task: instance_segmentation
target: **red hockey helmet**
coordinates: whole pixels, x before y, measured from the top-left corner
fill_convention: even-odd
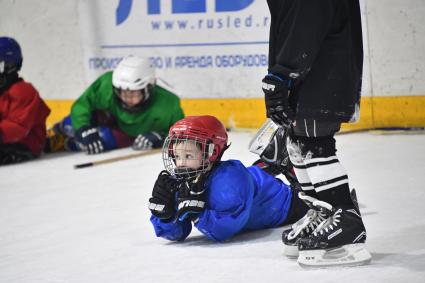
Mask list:
[[[213,162],[219,159],[224,151],[227,147],[228,136],[225,128],[221,122],[217,118],[213,116],[206,115],[204,116],[189,116],[177,122],[170,128],[169,132],[169,136],[185,136],[193,137],[198,140],[203,140],[210,141],[214,148],[208,150],[209,157],[209,161]]]
[[[202,152],[202,164],[198,170],[194,170],[190,172],[192,176],[206,171],[209,165],[220,160],[223,153],[228,147],[227,143],[228,139],[227,131],[221,122],[215,117],[207,115],[203,116],[188,116],[176,122],[169,130],[169,135],[164,143],[163,156],[165,168],[172,174],[177,175],[174,150],[175,145],[181,142],[191,141],[196,143],[198,147]]]

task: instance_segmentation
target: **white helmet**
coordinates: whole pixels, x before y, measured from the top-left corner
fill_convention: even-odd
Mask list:
[[[113,72],[112,81],[113,86],[118,89],[129,90],[140,90],[145,88],[149,85],[155,85],[155,70],[151,65],[148,58],[143,58],[131,55],[121,60],[121,61]]]

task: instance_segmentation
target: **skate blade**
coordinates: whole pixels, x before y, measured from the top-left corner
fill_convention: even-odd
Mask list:
[[[299,252],[298,263],[301,267],[309,268],[313,268],[318,267],[318,268],[339,266],[343,267],[364,265],[370,263],[372,257],[369,252],[365,249],[364,244],[352,244],[350,245],[346,245],[339,248],[328,250],[321,250],[301,251]]]
[[[273,138],[274,134],[279,127],[278,125],[274,123],[271,119],[267,119],[266,121],[258,131],[249,144],[249,151],[256,154],[260,156],[268,145],[272,138]]]
[[[299,255],[298,246],[296,245],[285,245],[284,243],[284,252],[283,252],[285,256],[291,259],[297,259]]]

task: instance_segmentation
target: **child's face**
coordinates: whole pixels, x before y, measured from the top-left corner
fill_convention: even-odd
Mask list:
[[[180,142],[174,145],[174,155],[175,159],[176,167],[186,167],[191,169],[196,170],[200,168],[203,162],[203,155],[201,149],[197,146],[195,141],[186,141]]]
[[[137,105],[142,101],[143,97],[142,91],[140,90],[121,90],[119,95],[121,99],[127,106],[131,107]]]

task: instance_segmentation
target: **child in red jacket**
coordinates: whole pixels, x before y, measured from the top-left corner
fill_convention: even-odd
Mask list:
[[[19,45],[13,38],[7,37],[0,37],[0,165],[16,163],[32,159],[40,155],[45,143],[46,129],[45,122],[50,110],[41,98],[34,87],[19,77],[18,72],[22,65],[22,53]]]

